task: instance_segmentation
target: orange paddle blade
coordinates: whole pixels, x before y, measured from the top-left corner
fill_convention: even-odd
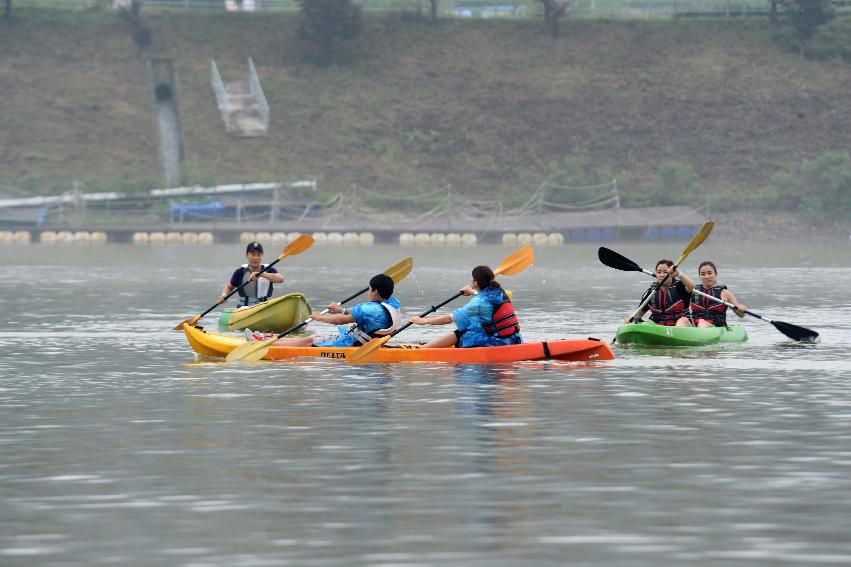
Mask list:
[[[182,330],[184,324],[189,324],[187,325],[193,326],[197,323],[201,316],[196,316],[184,320],[177,324],[173,329],[178,331]]]
[[[676,263],[679,266],[685,259],[688,255],[703,243],[712,231],[714,227],[714,221],[708,219],[686,247]]]
[[[406,278],[410,273],[412,269],[413,263],[412,257],[408,257],[383,272],[383,273],[393,279],[394,283],[398,283]]]
[[[234,362],[238,361],[249,362],[254,362],[263,359],[273,344],[278,340],[277,336],[261,341],[246,342],[229,353],[225,358],[226,362]]]
[[[512,276],[523,271],[532,265],[535,257],[533,248],[530,244],[517,250],[506,257],[502,262],[494,271],[495,275],[503,274],[507,276]]]
[[[306,234],[302,234],[291,242],[287,244],[282,253],[278,258],[280,260],[289,255],[297,255],[303,252],[312,246],[316,240],[311,236]]]
[[[371,355],[382,347],[391,337],[391,335],[384,336],[372,339],[357,350],[347,359],[350,364],[357,364],[367,362]]]

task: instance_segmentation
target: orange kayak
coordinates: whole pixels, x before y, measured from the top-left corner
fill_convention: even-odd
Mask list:
[[[555,360],[589,362],[615,359],[615,355],[606,342],[595,339],[560,339],[556,340],[494,347],[420,349],[410,345],[393,345],[384,347],[377,351],[371,361],[379,363],[410,362],[506,363],[510,362],[553,359]],[[184,324],[183,329],[189,343],[195,352],[202,355],[224,358],[227,354],[246,341],[241,338],[208,331],[201,328]],[[359,347],[305,347],[271,346],[265,360],[291,359],[309,357],[336,359],[345,359]]]

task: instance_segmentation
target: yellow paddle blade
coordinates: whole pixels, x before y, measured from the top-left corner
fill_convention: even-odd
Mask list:
[[[275,337],[261,341],[246,342],[229,353],[224,359],[228,362],[237,362],[235,361],[251,362],[258,361],[264,358],[273,344],[278,339]]]
[[[362,346],[351,355],[347,360],[349,364],[355,364],[367,362],[371,355],[382,347],[392,336],[388,335],[382,337],[374,338]]]
[[[394,283],[398,283],[406,278],[410,273],[412,269],[413,263],[412,257],[408,257],[383,272],[383,273],[393,279]]]
[[[519,249],[506,257],[498,267],[494,271],[495,275],[503,274],[507,276],[513,276],[531,266],[534,261],[534,250],[530,244]]]
[[[677,261],[676,264],[678,266],[683,262],[688,255],[703,243],[712,231],[714,227],[714,221],[710,220],[707,220],[698,232],[689,243],[684,250],[682,254]]]
[[[312,246],[315,240],[312,236],[306,234],[302,234],[287,245],[280,256],[277,258],[280,260],[289,255],[297,255],[303,252]]]
[[[183,329],[183,325],[186,324],[190,326],[194,326],[200,318],[200,316],[194,316],[194,317],[186,319],[177,324],[173,329],[174,330],[180,331]]]

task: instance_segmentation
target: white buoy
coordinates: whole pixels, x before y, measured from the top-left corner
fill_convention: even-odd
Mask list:
[[[147,245],[149,242],[149,235],[144,232],[135,232],[132,237],[132,241],[134,245]]]
[[[57,233],[57,242],[61,244],[72,244],[74,241],[74,237],[72,232],[68,231],[61,231]]]
[[[266,244],[267,246],[271,243],[272,237],[271,233],[267,232],[257,232],[254,239],[262,244]]]
[[[347,246],[356,246],[359,241],[359,237],[357,233],[353,232],[346,232],[343,236],[343,244]]]
[[[246,245],[251,242],[256,241],[254,232],[244,232],[240,234],[240,242],[242,245]]]
[[[148,242],[153,245],[160,245],[165,244],[166,240],[166,235],[162,232],[157,231],[149,233],[148,238]]]
[[[293,241],[300,237],[302,233],[298,232],[289,232],[287,235],[287,241],[288,243]]]
[[[343,243],[343,235],[339,232],[332,232],[327,234],[327,241],[329,245],[339,245]]]
[[[75,244],[79,244],[86,245],[90,244],[91,240],[91,234],[87,231],[78,231],[74,233],[74,240]]]
[[[430,236],[430,244],[433,246],[446,246],[446,235],[442,233],[432,233]]]
[[[446,246],[460,246],[462,242],[461,234],[457,233],[448,233],[446,236]]]
[[[517,242],[517,235],[514,233],[504,233],[502,236],[502,246],[516,246]]]
[[[198,234],[194,232],[185,232],[181,234],[182,238],[182,243],[186,245],[197,245],[198,241]]]
[[[517,233],[517,244],[523,246],[528,245],[532,243],[532,237],[531,233]]]
[[[91,234],[91,244],[98,245],[102,245],[108,243],[108,234],[103,231],[93,231]]]
[[[428,246],[430,243],[430,237],[428,233],[417,233],[414,237],[414,244],[417,246]]]
[[[328,239],[326,233],[322,232],[314,232],[312,235],[316,244],[321,245],[327,244]]]
[[[539,232],[533,234],[532,239],[532,243],[537,246],[544,246],[548,244],[547,237],[546,233]]]
[[[564,236],[560,233],[550,233],[547,237],[548,244],[551,246],[560,246],[564,244]]]
[[[181,233],[174,231],[169,231],[165,237],[165,242],[168,244],[181,244],[183,241]]]
[[[464,233],[462,236],[462,246],[475,246],[477,243],[477,236],[473,233]]]
[[[274,232],[271,236],[271,243],[276,246],[282,246],[288,243],[287,234],[283,232]]]
[[[372,232],[361,232],[359,235],[359,244],[362,246],[373,246],[375,240],[374,236]]]
[[[198,233],[198,245],[210,245],[214,244],[215,240],[213,233],[208,231]]]
[[[56,244],[56,231],[43,231],[39,236],[39,243],[51,245]],[[0,243],[2,243],[2,234],[0,234]]]
[[[403,246],[410,246],[414,244],[414,237],[413,233],[406,232],[399,235],[399,244]]]
[[[14,240],[14,233],[11,231],[5,230],[0,232],[0,244],[12,244]]]

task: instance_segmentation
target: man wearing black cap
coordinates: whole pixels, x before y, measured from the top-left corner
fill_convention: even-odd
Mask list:
[[[252,282],[239,290],[240,302],[239,307],[249,306],[267,300],[272,297],[274,283],[283,283],[284,277],[273,267],[268,268],[258,277],[257,275],[266,265],[262,264],[263,248],[259,242],[254,241],[247,244],[246,255],[248,262],[235,270],[230,280],[223,289],[222,294],[217,303],[224,303],[226,296],[234,289],[247,282]]]

